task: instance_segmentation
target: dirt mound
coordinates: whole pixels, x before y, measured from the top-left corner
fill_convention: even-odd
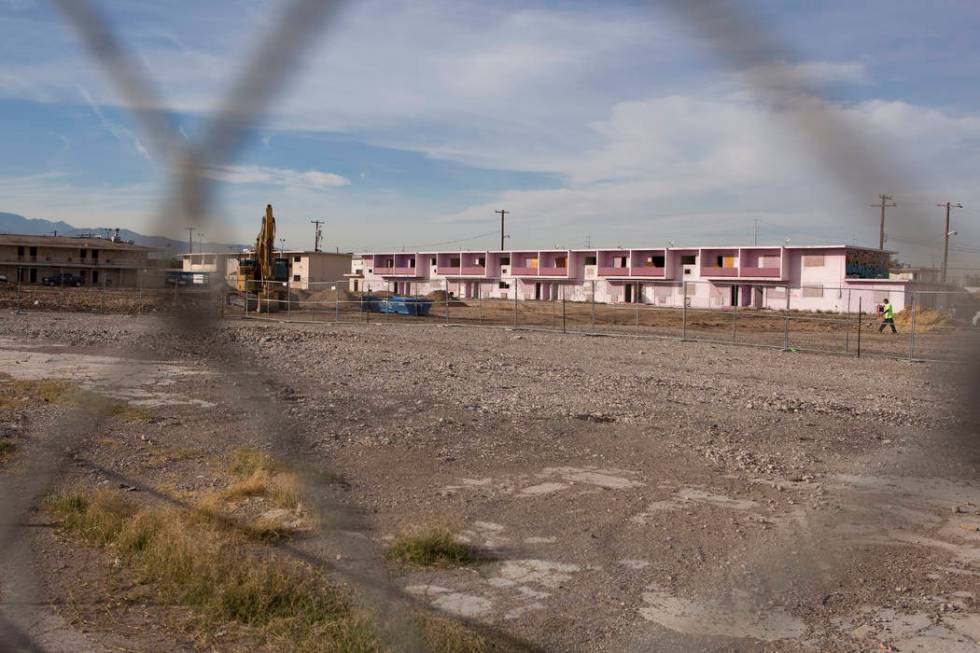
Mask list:
[[[447,300],[447,293],[443,290],[436,290],[425,295],[425,298],[434,302],[432,303],[445,305]],[[449,305],[462,307],[467,305],[466,303],[453,296],[449,296],[448,301]]]

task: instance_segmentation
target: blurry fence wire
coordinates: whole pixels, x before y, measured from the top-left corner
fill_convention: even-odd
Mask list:
[[[599,304],[593,295],[587,302],[569,300],[562,289],[557,298],[547,301],[442,297],[425,317],[408,317],[388,312],[374,313],[363,296],[342,296],[338,282],[335,298],[305,297],[287,287],[287,300],[276,302],[277,318],[308,321],[404,324],[433,323],[516,326],[553,332],[703,340],[849,354],[902,356],[906,345],[908,359],[962,360],[955,350],[942,349],[961,338],[976,338],[976,330],[962,324],[937,324],[928,331],[916,319],[917,307],[937,298],[914,292],[904,301],[911,318],[896,337],[878,336],[869,309],[876,301],[861,296],[842,313],[821,315],[796,312],[788,299],[785,311],[689,306],[686,283],[681,307]],[[125,48],[105,18],[86,0],[53,0],[69,24],[74,27],[93,58],[101,64],[152,145],[154,153],[171,171],[172,192],[159,219],[160,232],[176,216],[200,226],[211,216],[210,168],[230,162],[272,98],[283,88],[306,48],[337,11],[340,3],[320,0],[290,0],[205,128],[203,138],[189,145],[179,136],[147,72],[138,65],[140,59]],[[222,313],[238,311],[250,317],[265,317],[264,313],[247,314],[247,296],[241,307],[229,306],[225,289],[159,288],[102,288],[67,289],[26,286],[0,289],[0,300],[19,311],[56,308],[145,313],[173,311],[179,320],[161,322],[161,329],[179,329],[183,337],[204,339]],[[17,484],[4,478],[5,501],[0,509],[0,545],[6,554],[22,542],[22,518],[42,494],[54,486],[69,455],[98,422],[96,417],[81,410],[36,445]],[[386,581],[380,559],[358,537],[333,549],[345,553],[344,565],[315,561],[349,578],[379,618],[382,634],[392,650],[420,650],[418,633],[402,612],[408,598]],[[361,526],[349,509],[330,500],[328,491],[316,491],[325,476],[308,469],[307,434],[302,424],[281,425],[285,411],[278,410],[266,392],[247,392],[253,412],[265,416],[277,455],[302,474],[310,504],[323,519],[320,537],[344,540],[344,532]],[[709,3],[667,3],[713,42],[725,58],[743,67],[787,60],[776,42],[724,13],[736,13],[735,8]],[[20,564],[6,566],[0,641],[31,649],[29,621],[11,611],[10,588],[35,583],[28,560],[18,558]],[[821,153],[830,152],[828,159],[860,163],[872,151],[857,138],[821,140]],[[815,107],[800,124],[800,131],[843,133],[827,122],[829,114]],[[245,364],[230,346],[215,363],[232,372]]]

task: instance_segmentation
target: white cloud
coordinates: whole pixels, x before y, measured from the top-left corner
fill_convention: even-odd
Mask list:
[[[203,174],[209,178],[233,184],[260,184],[312,189],[323,189],[343,187],[352,183],[348,179],[340,175],[316,170],[309,170],[303,171],[254,165],[233,165],[214,167],[205,170]]]

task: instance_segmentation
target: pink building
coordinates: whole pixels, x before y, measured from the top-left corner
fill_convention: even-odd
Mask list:
[[[594,291],[595,301],[605,303],[637,303],[681,307],[686,296],[689,307],[706,308],[732,307],[813,310],[840,312],[856,311],[859,297],[866,312],[888,297],[897,311],[903,310],[910,280],[889,278],[890,252],[846,245],[776,247],[758,246],[619,249],[560,249],[488,251],[392,252],[354,254],[349,288],[355,291],[390,291],[401,294],[421,294],[448,289],[455,297],[501,299],[590,301]]]

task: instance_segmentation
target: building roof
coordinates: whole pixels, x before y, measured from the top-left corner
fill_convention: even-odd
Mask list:
[[[855,245],[832,244],[828,245],[760,245],[706,246],[679,246],[667,247],[663,246],[647,247],[612,247],[520,249],[456,250],[379,251],[369,252],[359,252],[354,255],[362,257],[380,255],[455,254],[498,254],[553,252],[572,252],[581,253],[619,251],[651,251],[732,250],[736,249],[759,250],[787,249],[792,250],[817,249],[845,249],[880,252],[894,255],[895,251]]]
[[[154,251],[159,251],[158,248],[138,245],[122,241],[116,241],[106,238],[78,236],[63,236],[20,234],[0,234],[0,245],[31,246],[66,247],[107,250]]]

